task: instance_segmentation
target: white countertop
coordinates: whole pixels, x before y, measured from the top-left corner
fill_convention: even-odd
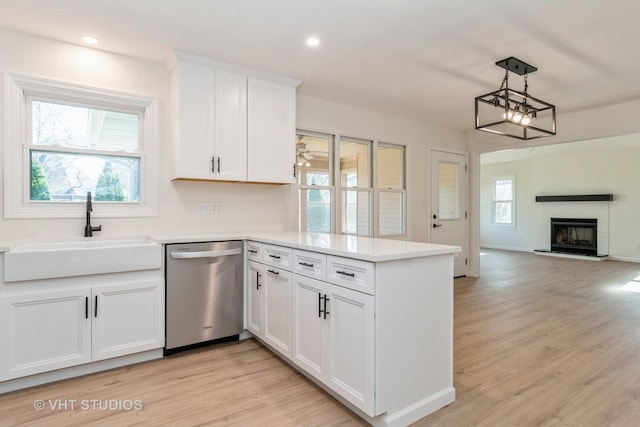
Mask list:
[[[231,240],[252,240],[270,244],[288,246],[293,248],[375,262],[430,256],[460,252],[461,247],[406,241],[320,233],[285,231],[272,231],[268,232],[231,233],[211,232],[200,232],[196,234],[151,235],[145,237],[156,241],[161,244],[199,242]],[[0,244],[0,253],[10,251],[15,244]],[[95,237],[90,240],[103,240],[116,239],[112,237]],[[67,241],[64,239],[55,239],[54,241]]]
[[[375,262],[430,256],[460,252],[461,247],[416,242],[331,234],[288,231],[274,231],[270,232],[253,232],[244,234],[199,233],[195,235],[153,236],[159,243],[180,243],[231,240],[251,240],[278,245],[283,245],[299,249]]]

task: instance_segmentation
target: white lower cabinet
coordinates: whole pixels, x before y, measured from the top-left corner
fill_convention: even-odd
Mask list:
[[[0,297],[0,348],[8,351],[0,351],[0,381],[36,374],[95,361],[163,347],[164,343],[164,303],[162,280],[99,286],[7,296]]]
[[[248,261],[247,272],[248,283],[247,298],[247,329],[256,336],[260,338],[264,338],[264,291],[263,287],[264,281],[264,274],[266,267],[262,264],[252,261]]]
[[[112,285],[94,286],[93,291],[92,346],[92,360],[95,361],[163,347],[164,343],[164,311],[162,307],[162,288],[158,282],[151,281],[121,285]]]
[[[291,360],[292,354],[292,340],[293,336],[292,317],[292,293],[293,276],[291,272],[273,267],[267,267],[264,279],[264,339],[267,344]]]
[[[294,275],[294,363],[329,387],[352,404],[370,416],[374,414],[374,297],[366,294],[303,276]]]
[[[0,381],[73,366],[91,361],[91,326],[88,303],[91,296],[91,287],[81,289],[41,292],[33,294],[0,297],[0,371]]]
[[[247,329],[275,350],[290,359],[292,355],[292,335],[293,331],[292,322],[292,273],[288,271],[249,260],[247,268],[248,281],[247,300]]]

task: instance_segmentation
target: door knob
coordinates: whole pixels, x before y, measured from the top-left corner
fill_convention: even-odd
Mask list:
[[[442,224],[435,224],[435,222],[432,226],[433,228],[437,228],[442,226]]]

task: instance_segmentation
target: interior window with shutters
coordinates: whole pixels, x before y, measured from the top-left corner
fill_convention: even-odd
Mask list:
[[[332,232],[332,220],[333,214],[332,201],[334,188],[333,181],[332,155],[333,151],[333,136],[323,134],[299,131],[297,135],[296,154],[296,175],[298,187],[298,197],[299,201],[298,218],[301,230],[313,232],[323,232],[328,233]]]
[[[378,143],[377,154],[377,165],[376,169],[377,179],[376,193],[378,200],[378,236],[400,236],[404,235],[405,201],[406,194],[405,183],[405,150],[403,146],[398,145]]]
[[[340,156],[339,160],[340,182],[342,193],[342,233],[366,236],[372,235],[371,224],[371,151],[372,141],[362,140],[354,138],[341,137],[340,142]]]

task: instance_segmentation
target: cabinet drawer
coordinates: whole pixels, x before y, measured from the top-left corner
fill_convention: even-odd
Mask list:
[[[292,249],[290,248],[274,245],[267,244],[263,244],[263,248],[262,261],[266,264],[284,269],[291,271],[292,259]]]
[[[327,256],[327,281],[336,285],[373,295],[375,294],[375,267],[374,263],[333,256]]]
[[[247,259],[249,260],[261,262],[262,260],[262,251],[263,253],[262,243],[255,242],[251,241],[247,241],[246,247],[247,255]]]
[[[326,267],[327,259],[326,255],[313,252],[298,250],[293,250],[293,271],[298,274],[324,281],[326,281]]]

